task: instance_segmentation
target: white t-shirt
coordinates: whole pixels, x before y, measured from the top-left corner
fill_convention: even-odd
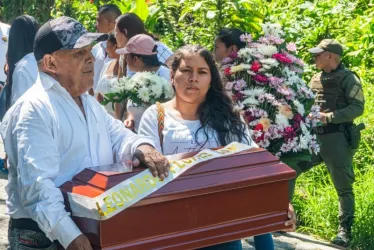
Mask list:
[[[115,79],[118,77],[114,75],[110,75],[106,74],[107,71],[114,59],[111,59],[106,62],[105,63],[101,71],[101,72],[98,83],[95,89],[94,90],[95,94],[99,93],[103,95],[103,96],[106,94],[110,92],[110,86],[111,80]],[[110,115],[114,116],[114,112],[112,103],[107,103],[109,104],[105,105],[105,108]]]
[[[37,62],[35,58],[34,53],[29,53],[22,58],[18,63],[17,61],[13,74],[13,82],[11,92],[11,105],[13,105],[27,90],[31,88],[36,81],[38,76],[38,69]]]
[[[192,152],[207,148],[216,148],[221,146],[216,131],[210,130],[207,142],[203,129],[199,130],[201,124],[199,120],[184,120],[178,117],[177,117],[166,109],[165,110],[163,137],[163,153],[160,144],[160,139],[158,134],[157,105],[153,105],[145,111],[141,120],[138,133],[140,135],[145,135],[151,137],[154,142],[157,150],[165,155],[170,155],[179,153]],[[244,132],[248,140],[248,141],[245,140],[241,143],[247,143],[253,147],[258,147],[251,138],[247,127]],[[233,137],[229,141],[236,141]]]
[[[106,41],[104,41],[97,44],[93,47],[91,51],[95,59],[94,66],[94,82],[93,89],[95,90],[97,86],[100,76],[102,69],[106,61],[108,60],[106,56],[105,45],[106,47]]]
[[[134,129],[137,133],[140,122],[142,116],[145,111],[149,106],[150,105],[143,105],[139,106],[135,104],[130,100],[127,103],[127,109],[128,113],[132,115],[134,120]],[[169,82],[170,80],[170,70],[167,68],[163,66],[160,66],[158,70],[156,72],[157,75],[164,78],[165,79]]]

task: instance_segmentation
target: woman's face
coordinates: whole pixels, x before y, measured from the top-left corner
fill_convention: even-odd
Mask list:
[[[125,47],[128,41],[128,39],[123,32],[119,29],[117,25],[116,24],[115,31],[115,35],[117,43],[118,48],[122,48]]]
[[[179,98],[185,102],[193,104],[199,104],[203,102],[210,87],[211,81],[211,72],[209,66],[203,57],[197,54],[190,53],[185,55],[183,59],[182,59],[178,68],[173,74],[172,79],[172,83],[175,89],[177,99]]]
[[[219,39],[215,39],[215,43],[214,52],[217,62],[221,62],[222,60],[230,55],[230,48],[227,48],[225,44]]]
[[[133,72],[142,72],[144,67],[144,65],[140,58],[136,56],[131,56],[130,54],[126,56],[126,60],[128,69]]]
[[[109,58],[119,58],[119,56],[120,55],[116,54],[117,44],[113,44],[112,42],[108,40],[107,43],[106,51],[108,55]]]

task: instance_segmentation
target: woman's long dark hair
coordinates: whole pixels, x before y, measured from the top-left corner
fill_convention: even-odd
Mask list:
[[[212,54],[205,48],[199,45],[187,45],[177,50],[174,54],[171,61],[171,70],[175,73],[185,55],[190,54],[197,54],[203,58],[209,66],[211,74],[211,84],[206,96],[205,101],[200,104],[197,111],[197,117],[200,119],[201,127],[196,131],[195,138],[197,142],[197,136],[200,130],[202,130],[206,138],[206,140],[202,146],[206,144],[211,134],[212,129],[217,133],[219,142],[221,146],[225,146],[233,141],[246,142],[248,143],[250,139],[245,135],[246,125],[241,118],[239,112],[234,111],[233,104],[230,98],[225,92],[215,60]]]
[[[127,13],[120,16],[116,19],[116,24],[119,30],[129,39],[136,35],[141,34],[145,34],[152,37],[155,41],[159,40],[155,36],[151,34],[146,31],[145,26],[143,22],[140,18],[140,17],[133,13]]]
[[[239,29],[235,28],[223,28],[218,34],[216,38],[217,39],[223,43],[224,43],[226,48],[228,48],[233,45],[234,45],[239,49],[241,49],[245,47],[246,45],[246,43],[242,41],[241,42],[240,36],[244,34],[245,34],[245,32]]]
[[[26,55],[33,52],[33,44],[35,36],[39,28],[39,24],[36,19],[27,15],[23,15],[18,17],[12,22],[9,33],[8,46],[8,63],[9,67],[8,78],[8,84],[6,96],[6,110],[9,109],[11,101],[11,91],[13,82],[12,78],[16,63],[17,63]]]

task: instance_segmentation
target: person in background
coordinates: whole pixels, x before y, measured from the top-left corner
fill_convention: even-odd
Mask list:
[[[176,51],[171,60],[171,83],[175,92],[175,98],[168,102],[149,107],[144,113],[139,126],[138,134],[150,137],[154,142],[158,151],[166,155],[196,151],[208,148],[215,148],[223,146],[235,141],[248,144],[254,147],[258,147],[251,138],[248,128],[238,112],[234,111],[232,101],[224,90],[218,69],[212,54],[201,46],[195,45],[193,46],[186,46]],[[257,250],[273,250],[274,246],[271,234],[254,237]],[[242,249],[241,240],[231,242],[205,248],[206,249],[230,249],[235,250]],[[286,222],[286,226],[292,225],[295,229],[296,218],[290,203],[289,214],[290,220]],[[164,117],[162,121],[160,117]]]
[[[239,29],[233,28],[226,28],[221,30],[218,34],[215,39],[215,43],[214,50],[215,57],[218,62],[219,63],[230,55],[231,53],[236,52],[245,47],[246,43],[241,41],[240,38],[241,35],[245,34],[245,32]],[[271,233],[265,234],[254,237],[255,241],[256,249],[273,249],[274,245]]]
[[[124,155],[133,155],[133,166],[140,164],[150,168],[153,175],[163,179],[168,176],[169,166],[167,159],[154,149],[153,141],[145,137],[137,135],[125,128],[121,122],[110,116],[96,100],[86,92],[93,86],[93,67],[94,59],[91,51],[93,42],[102,40],[107,34],[88,33],[81,23],[69,17],[59,17],[44,24],[36,34],[34,46],[35,58],[40,62],[39,67],[40,73],[37,81],[6,114],[0,126],[0,131],[10,163],[7,190],[7,203],[9,218],[9,248],[13,250],[32,249],[60,249],[59,243],[66,250],[92,250],[89,240],[76,225],[65,208],[63,196],[58,187],[71,179],[85,168],[121,162]]]
[[[126,60],[128,68],[131,72],[135,72],[134,76],[138,72],[153,72],[159,76],[165,78],[169,83],[170,77],[170,70],[159,62],[157,54],[157,46],[153,38],[147,35],[143,34],[139,34],[129,39],[127,43],[125,48],[119,49],[118,48],[117,53],[127,55]],[[141,118],[144,112],[148,106],[144,105],[139,106],[135,104],[130,100],[127,100],[127,116],[124,125],[128,128],[133,130],[137,132]]]
[[[116,53],[117,43],[114,32],[110,33],[106,43],[107,44],[106,49],[107,56],[110,60],[105,63],[100,75],[99,81],[94,91],[97,95],[97,100],[101,103],[104,99],[104,95],[110,92],[110,82],[117,77],[119,65],[119,54]],[[114,111],[112,107],[112,103],[108,103],[105,107],[108,112],[109,113],[114,116]]]
[[[355,200],[353,186],[355,176],[353,166],[353,157],[359,143],[359,136],[353,136],[357,133],[351,133],[352,130],[361,133],[353,123],[354,120],[363,114],[365,101],[362,86],[358,77],[351,71],[345,67],[341,61],[343,54],[343,47],[339,42],[333,39],[324,39],[315,47],[308,50],[314,55],[316,67],[322,71],[318,73],[311,78],[310,87],[315,94],[315,103],[321,107],[320,117],[321,125],[315,128],[314,131],[320,144],[320,150],[319,154],[313,154],[311,164],[313,166],[324,162],[328,170],[339,198],[339,226],[337,235],[332,241],[333,244],[345,247],[349,246],[352,236],[352,227],[354,219],[355,209]],[[298,175],[310,169],[304,168]]]
[[[98,14],[97,14],[95,27],[97,32],[102,33],[109,33],[114,31],[116,18],[120,16],[121,12],[119,8],[114,4],[105,4],[99,8]],[[92,50],[95,59],[94,68],[94,84],[93,91],[90,93],[94,92],[98,84],[102,70],[102,69],[106,62],[110,61],[110,57],[108,57],[106,52],[107,42],[103,41],[95,45]],[[100,99],[101,97],[97,97]]]
[[[9,41],[7,57],[9,69],[8,86],[6,101],[6,109],[9,109],[36,81],[38,74],[38,69],[37,62],[34,56],[33,49],[33,45],[34,39],[39,27],[38,22],[32,17],[27,15],[23,15],[18,17],[12,22],[9,34]]]
[[[131,37],[140,34],[145,34],[150,36],[154,39],[156,38],[151,34],[146,31],[143,21],[134,13],[127,13],[117,18],[116,22],[115,31],[117,42],[118,48],[124,48]],[[157,55],[159,62],[165,64],[170,57],[173,53],[165,44],[159,41],[156,41],[157,49]],[[126,76],[130,76],[136,73],[129,70],[126,63],[126,57],[122,54],[119,61],[120,62],[119,77]],[[126,109],[126,103],[121,104],[116,104],[116,113],[115,117],[121,120],[125,119]]]
[[[225,58],[229,57],[230,53],[237,52],[246,46],[246,43],[240,40],[240,36],[244,34],[245,34],[245,32],[239,29],[233,28],[225,28],[220,31],[216,37],[215,40],[214,52],[217,62],[220,62]]]

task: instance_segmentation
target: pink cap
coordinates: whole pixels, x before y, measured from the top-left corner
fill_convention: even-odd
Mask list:
[[[152,37],[149,36],[144,34],[139,34],[129,39],[129,40],[124,48],[117,49],[116,52],[118,54],[130,54],[130,53],[142,55],[153,55],[157,54],[157,50],[153,51],[156,44]]]

